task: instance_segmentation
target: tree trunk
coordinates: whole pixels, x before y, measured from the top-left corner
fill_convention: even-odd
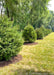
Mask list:
[[[11,17],[11,21],[13,21],[13,17]]]
[[[2,8],[1,10],[1,18],[2,16]]]
[[[9,15],[9,11],[7,7],[6,9],[8,18],[11,17]]]

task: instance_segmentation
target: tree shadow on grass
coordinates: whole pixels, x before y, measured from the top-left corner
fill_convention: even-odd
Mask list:
[[[54,75],[54,74],[46,71],[45,72],[39,71],[35,71],[32,69],[28,70],[30,69],[19,69],[15,71],[14,70],[14,75]]]

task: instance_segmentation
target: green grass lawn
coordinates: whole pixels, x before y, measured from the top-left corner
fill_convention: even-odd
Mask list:
[[[53,32],[47,36],[42,40],[36,40],[38,41],[35,41],[39,43],[36,45],[31,45],[33,46],[29,45],[31,46],[26,45],[26,47],[24,44],[23,48],[19,54],[21,54],[23,58],[21,61],[14,64],[10,64],[9,66],[1,67],[0,68],[0,75],[54,75],[54,33]]]

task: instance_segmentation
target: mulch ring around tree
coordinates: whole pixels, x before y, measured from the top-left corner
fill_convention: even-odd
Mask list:
[[[39,43],[37,42],[31,43],[27,42],[25,42],[24,45],[37,45]]]
[[[20,55],[18,55],[14,57],[13,56],[11,60],[7,61],[0,61],[0,67],[9,66],[7,65],[12,64],[20,61],[21,59],[22,61],[22,56]]]

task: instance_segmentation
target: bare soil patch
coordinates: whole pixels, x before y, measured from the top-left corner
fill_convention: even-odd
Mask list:
[[[25,42],[24,45],[37,45],[39,43],[37,42],[31,43],[27,42]]]
[[[11,60],[7,61],[0,61],[0,67],[9,66],[7,65],[12,64],[20,61],[21,59],[22,61],[22,56],[21,55],[17,55],[17,56],[11,58]]]

